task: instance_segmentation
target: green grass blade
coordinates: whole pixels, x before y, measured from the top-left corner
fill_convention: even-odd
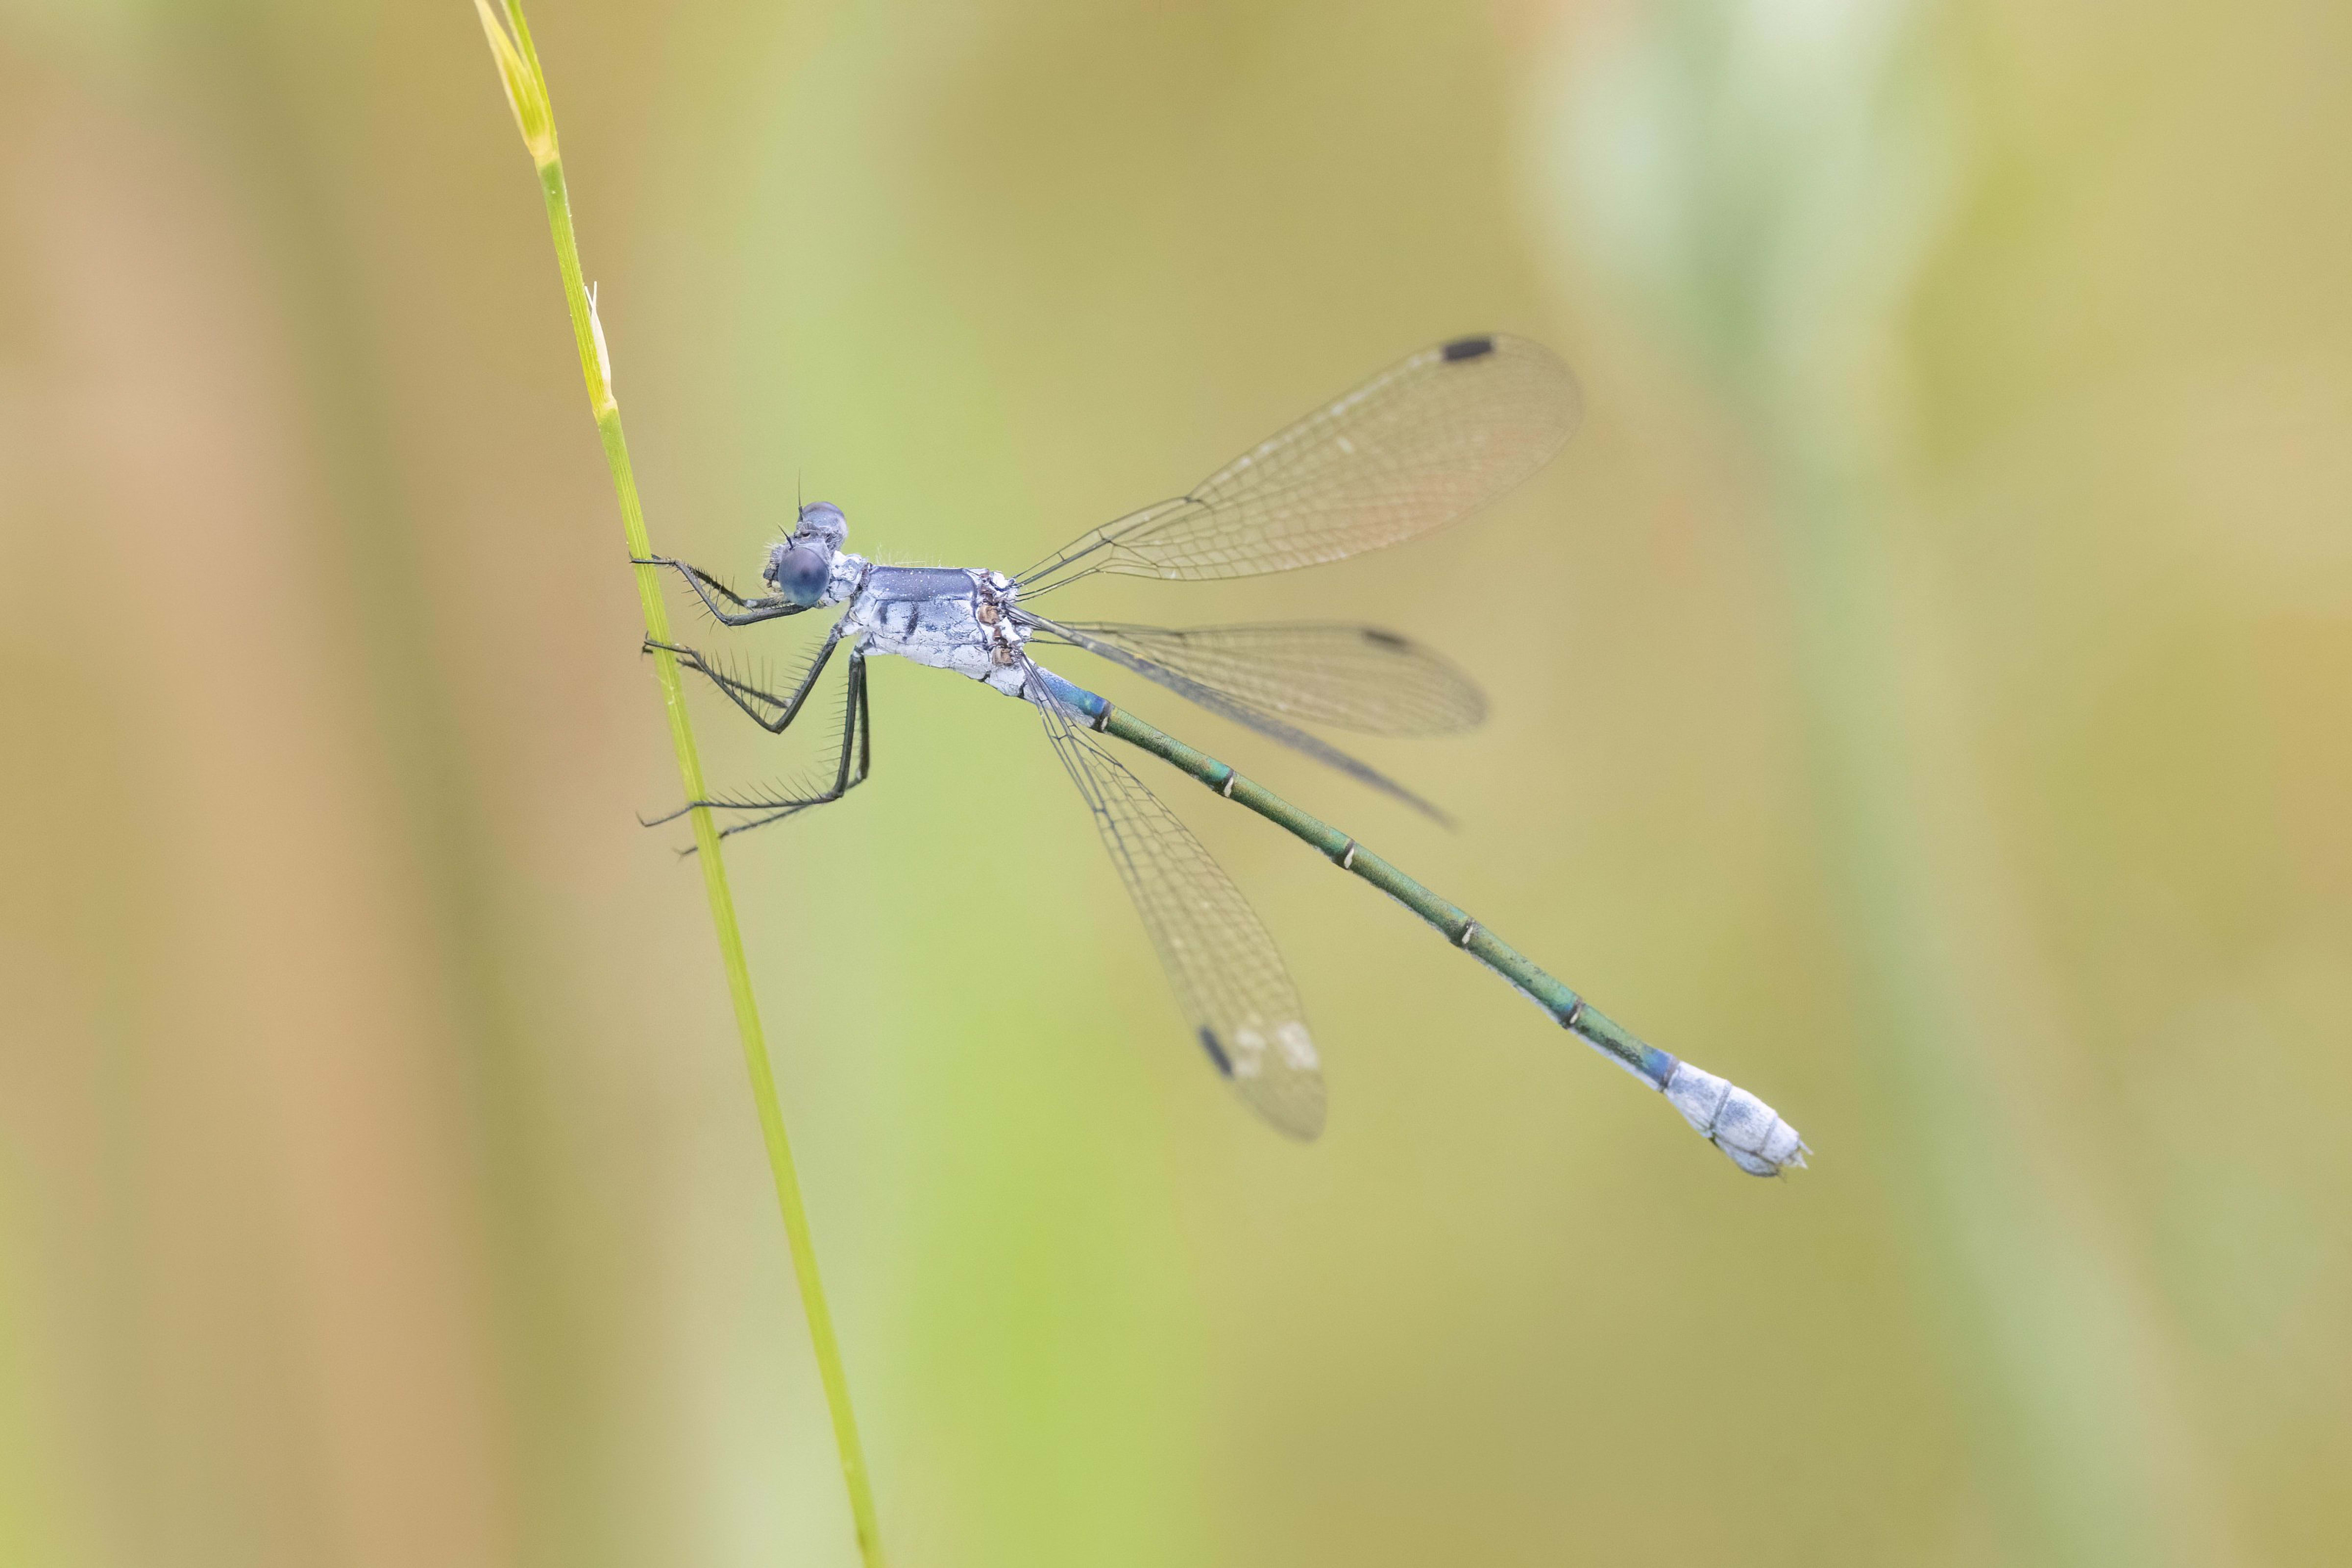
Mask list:
[[[793,1263],[836,1440],[862,1561],[869,1568],[883,1568],[878,1522],[834,1324],[822,1287],[811,1231],[740,932],[717,829],[708,810],[697,809],[689,819]],[[587,392],[619,503],[629,556],[641,559],[652,553],[612,381],[606,345],[583,276],[544,78],[518,4],[503,0],[512,34],[500,26],[484,0],[475,1],[525,143],[538,165],[550,225]],[[676,657],[665,650],[653,656],[686,799],[703,800],[707,794]],[[656,568],[636,567],[645,633],[656,643],[672,641]]]

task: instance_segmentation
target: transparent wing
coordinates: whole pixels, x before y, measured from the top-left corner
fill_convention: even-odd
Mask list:
[[[1331,624],[1265,624],[1175,629],[1128,624],[1063,622],[1055,624],[1179,674],[1258,709],[1285,718],[1381,736],[1421,736],[1459,732],[1482,723],[1487,711],[1484,695],[1468,677],[1435,653],[1391,632],[1370,627]]]
[[[1431,802],[1349,754],[1248,702],[1217,689],[1188,674],[1159,664],[1115,643],[1096,638],[1077,627],[1051,622],[1024,612],[1021,620],[1040,631],[1129,669],[1210,711],[1252,729],[1411,806],[1441,823],[1451,827],[1452,820]]]
[[[1083,798],[1157,950],[1173,989],[1210,1061],[1255,1111],[1286,1134],[1313,1140],[1325,1124],[1325,1096],[1319,1064],[1295,987],[1269,936],[1239,891],[1188,828],[1058,703],[1032,685],[1050,738]]]
[[[1572,434],[1582,412],[1574,375],[1551,352],[1528,340],[1505,336],[1465,338],[1415,354],[1239,457],[1190,492],[1092,530],[1021,578],[1033,594],[1098,570],[1184,580],[1254,575],[1332,561],[1429,532],[1467,516],[1537,472]]]

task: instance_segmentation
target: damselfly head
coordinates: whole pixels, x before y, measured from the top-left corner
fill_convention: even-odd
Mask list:
[[[845,541],[848,527],[845,515],[838,507],[830,504],[819,502],[801,506],[793,541],[797,544],[821,540],[827,553],[837,551]]]
[[[814,503],[801,507],[795,529],[788,538],[772,548],[761,575],[774,594],[805,609],[821,603],[833,574],[834,559],[846,537],[847,526],[842,511],[827,503]]]

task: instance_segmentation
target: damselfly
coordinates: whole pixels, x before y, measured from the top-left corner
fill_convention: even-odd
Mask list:
[[[847,700],[831,786],[802,794],[747,794],[692,802],[661,821],[698,807],[737,814],[731,835],[839,800],[868,776],[872,737],[866,658],[886,653],[963,674],[1036,706],[1050,741],[1085,800],[1207,1058],[1251,1106],[1286,1134],[1312,1139],[1326,1120],[1321,1065],[1294,985],[1270,936],[1236,887],[1193,835],[1101,741],[1106,735],[1143,749],[1288,831],[1403,904],[1580,1038],[1658,1091],[1744,1171],[1773,1176],[1807,1152],[1796,1131],[1754,1095],[1639,1040],[1471,917],[1339,831],[1036,661],[1043,645],[1082,648],[1434,816],[1428,802],[1298,726],[1315,723],[1385,736],[1466,729],[1485,716],[1478,689],[1445,661],[1393,632],[1353,625],[1275,624],[1178,630],[1055,619],[1035,608],[1043,597],[1099,572],[1191,581],[1241,577],[1329,562],[1424,534],[1466,517],[1538,471],[1574,432],[1582,406],[1575,377],[1547,350],[1522,339],[1479,335],[1421,351],[1264,442],[1186,493],[1094,529],[1024,573],[885,566],[845,551],[846,520],[831,504],[802,506],[793,532],[767,552],[764,596],[741,598],[711,574],[667,557],[637,562],[676,569],[719,623],[736,627],[821,608],[845,606],[793,691],[766,691],[684,645],[656,644],[703,676],[766,729],[780,734],[798,718],[835,650],[847,643]]]

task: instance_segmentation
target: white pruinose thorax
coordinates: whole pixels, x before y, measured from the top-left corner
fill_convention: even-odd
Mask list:
[[[1027,680],[1026,628],[1014,612],[1020,586],[1002,572],[969,569],[882,566],[844,549],[849,526],[839,507],[821,502],[802,506],[792,533],[771,548],[761,574],[772,597],[804,610],[847,603],[840,629],[860,653],[889,654],[967,675],[1010,695],[1020,696]]]
[[[960,673],[1009,695],[1020,696],[1026,679],[1025,629],[1013,612],[1019,587],[1002,573],[971,569],[867,566],[862,570],[844,622],[861,653],[892,654],[919,664]]]

